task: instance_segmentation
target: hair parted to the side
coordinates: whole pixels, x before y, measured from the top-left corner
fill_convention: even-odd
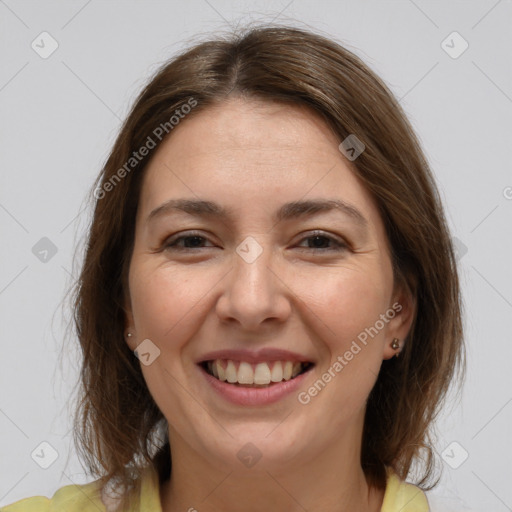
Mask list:
[[[353,170],[373,196],[383,220],[390,245],[395,281],[407,287],[416,299],[417,312],[400,357],[383,361],[381,371],[368,399],[362,442],[361,464],[370,485],[385,489],[386,467],[392,467],[404,481],[415,461],[421,464],[423,478],[415,483],[425,490],[436,469],[432,441],[434,421],[456,376],[464,378],[465,360],[459,278],[452,243],[435,182],[418,141],[400,105],[383,82],[357,56],[329,38],[301,29],[267,24],[197,44],[162,66],[138,97],[121,130],[96,185],[109,191],[97,197],[82,269],[75,291],[74,320],[83,357],[80,379],[80,398],[75,417],[75,443],[90,472],[99,476],[102,484],[116,481],[137,496],[139,478],[147,465],[154,465],[162,482],[170,476],[171,457],[168,439],[156,440],[159,427],[165,433],[165,419],[148,392],[138,361],[124,341],[124,309],[128,294],[127,277],[134,240],[135,219],[144,171],[152,152],[115,182],[115,186],[105,187],[160,124],[167,123],[175,111],[192,99],[197,102],[189,117],[234,95],[305,106],[321,116],[341,141],[353,133],[365,144],[365,150],[352,164]]]

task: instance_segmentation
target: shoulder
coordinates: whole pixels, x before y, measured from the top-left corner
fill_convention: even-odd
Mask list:
[[[53,494],[52,498],[42,496],[38,496],[26,498],[1,508],[0,512],[107,512],[101,500],[101,493],[96,481],[83,485],[68,485],[60,488]]]
[[[96,481],[81,485],[72,484],[59,488],[51,498],[40,496],[26,498],[1,508],[0,512],[107,512],[115,510],[118,504],[116,499],[107,493],[100,487],[98,479]],[[147,467],[141,477],[141,492],[139,508],[143,510],[150,510],[154,512],[161,512],[158,477],[157,472],[151,467]]]
[[[382,505],[381,512],[430,512],[429,503],[423,490],[412,484],[402,481],[390,467],[388,471],[387,483]]]

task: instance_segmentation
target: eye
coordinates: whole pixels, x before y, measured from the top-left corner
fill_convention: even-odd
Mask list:
[[[167,250],[186,250],[190,249],[203,248],[202,244],[205,242],[208,242],[208,239],[196,233],[192,232],[187,234],[176,237],[172,237],[164,242],[163,248]],[[185,245],[181,245],[182,240]]]
[[[342,240],[319,231],[317,231],[301,239],[301,243],[308,242],[308,247],[302,247],[307,250],[319,250],[323,252],[344,250],[348,249],[348,245]],[[206,246],[204,244],[210,241],[199,233],[191,232],[178,236],[172,237],[166,240],[163,244],[163,249],[170,250],[184,251],[205,248],[214,247],[214,245]]]
[[[312,241],[309,247],[305,248],[309,250],[314,250],[318,249],[324,251],[330,251],[343,250],[348,249],[348,245],[342,240],[332,236],[317,231],[302,239],[302,241]],[[331,243],[335,246],[329,247],[325,245]]]

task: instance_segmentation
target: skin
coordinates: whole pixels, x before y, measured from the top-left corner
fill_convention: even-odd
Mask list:
[[[359,461],[366,400],[376,380],[382,361],[397,354],[390,344],[395,337],[403,343],[413,319],[415,305],[409,293],[394,284],[387,236],[374,200],[356,176],[350,162],[339,152],[337,139],[324,122],[308,109],[254,100],[232,98],[182,121],[156,151],[146,170],[137,214],[134,250],[130,266],[126,327],[133,335],[126,340],[132,350],[145,339],[151,339],[161,353],[149,366],[140,364],[149,390],[168,421],[172,458],[172,477],[160,489],[163,512],[176,512],[196,508],[199,512],[280,510],[295,511],[380,511],[384,494],[368,487]],[[215,393],[198,372],[196,360],[213,349],[277,347],[304,354],[317,364],[300,390],[307,390],[351,345],[358,335],[377,321],[396,301],[403,307],[308,405],[299,404],[296,392],[269,406],[243,406],[231,404]],[[349,216],[336,211],[276,223],[271,217],[284,202],[311,199],[342,199],[358,209],[369,223],[366,231]],[[224,220],[174,213],[146,222],[150,212],[171,198],[205,199],[233,209],[234,216]],[[236,247],[249,235],[256,239],[264,252],[250,264],[237,254]],[[237,458],[238,451],[250,441],[263,455],[256,465],[248,469]],[[205,237],[200,242],[181,240],[176,247],[164,247],[172,235]],[[313,229],[332,239],[311,240]],[[336,247],[339,239],[346,247]]]

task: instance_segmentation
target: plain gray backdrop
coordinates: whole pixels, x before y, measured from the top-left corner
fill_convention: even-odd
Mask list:
[[[512,317],[512,2],[508,0],[440,1],[412,0],[382,1],[321,1],[291,0],[266,1],[192,0],[187,2],[74,0],[69,2],[0,0],[0,149],[1,181],[0,193],[1,259],[0,284],[1,365],[0,375],[0,506],[32,495],[52,495],[60,486],[91,481],[80,465],[70,437],[73,388],[79,371],[75,340],[65,332],[70,310],[65,308],[65,294],[78,272],[72,261],[90,217],[85,199],[109,152],[121,123],[138,92],[157,67],[184,47],[212,33],[251,21],[276,22],[312,29],[338,40],[365,60],[381,76],[401,102],[419,136],[435,174],[458,251],[464,296],[468,374],[461,400],[450,399],[438,422],[439,438],[435,446],[443,472],[439,488],[427,494],[433,511],[512,511],[512,386],[510,321]]]

